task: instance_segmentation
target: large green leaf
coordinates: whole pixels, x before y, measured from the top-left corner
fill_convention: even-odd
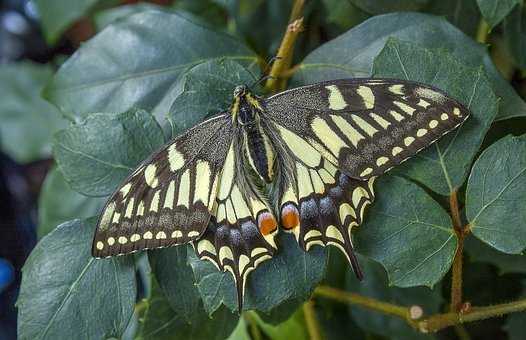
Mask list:
[[[104,199],[84,196],[72,190],[66,182],[63,175],[57,168],[53,168],[47,175],[40,192],[38,203],[38,226],[37,230],[39,238],[43,237],[63,222],[77,218],[87,218],[96,215],[104,203]]]
[[[118,20],[121,20],[131,15],[150,10],[164,11],[168,11],[172,10],[168,7],[165,7],[151,3],[145,3],[139,3],[127,5],[123,5],[111,8],[101,11],[97,12],[94,16],[94,23],[96,31],[100,31],[112,23]]]
[[[471,261],[478,262],[489,263],[497,267],[500,275],[511,273],[519,273],[526,274],[526,262],[524,259],[522,254],[507,254],[499,251],[474,237],[471,236],[465,239],[464,248],[468,254]]]
[[[175,98],[171,107],[169,117],[175,127],[174,133],[179,132],[195,125],[205,117],[211,114],[215,114],[227,110],[231,106],[233,91],[236,86],[244,84],[251,85],[255,80],[251,73],[241,65],[234,61],[227,59],[217,59],[201,63],[189,69],[178,83],[178,87],[181,91]]]
[[[107,0],[70,0],[66,1],[58,0],[35,0],[35,1],[45,37],[48,43],[52,44],[56,43],[66,29],[78,19],[86,15],[97,3],[110,2]]]
[[[211,319],[202,309],[193,316],[194,322],[190,323],[182,316],[177,311],[173,309],[155,280],[152,280],[152,292],[147,301],[147,310],[141,321],[141,327],[138,338],[142,340],[199,340],[203,339],[218,340],[222,340],[228,337],[232,332],[236,326],[239,317],[223,307],[212,315]]]
[[[306,326],[305,321],[304,315],[301,309],[297,309],[295,313],[286,320],[276,325],[271,324],[267,323],[255,313],[252,313],[253,316],[263,333],[265,333],[270,339],[275,340],[288,340],[293,339],[298,340],[309,339]]]
[[[102,114],[93,114],[81,122],[61,131],[55,135],[53,150],[59,168],[67,181],[73,189],[86,195],[95,196],[103,196],[111,194],[117,186],[141,161],[154,152],[163,144],[164,138],[161,128],[151,114],[141,110],[132,110],[124,113],[114,115]]]
[[[451,219],[441,206],[428,195],[425,191],[415,184],[404,179],[392,176],[383,176],[375,184],[377,195],[376,201],[366,214],[365,223],[359,227],[354,237],[358,252],[379,262],[386,268],[389,278],[389,284],[401,287],[409,287],[421,285],[432,286],[442,278],[449,269],[452,262],[456,248],[457,238],[451,226]]]
[[[438,1],[432,1],[425,9],[426,12],[445,17],[451,23],[462,30],[466,34],[469,36],[475,36],[477,31],[481,15],[479,9],[475,0],[442,0]]]
[[[292,79],[293,84],[306,84],[324,80],[354,77],[363,77],[371,75],[374,59],[384,46],[388,38],[393,37],[430,48],[440,48],[448,51],[462,64],[469,67],[478,67],[482,64],[486,73],[497,96],[501,98],[497,120],[520,116],[526,116],[526,104],[517,94],[510,84],[499,73],[488,54],[485,46],[478,44],[443,18],[430,15],[414,13],[393,13],[373,17],[338,37],[324,44],[309,54],[299,66],[299,70]]]
[[[369,13],[374,14],[379,14],[398,11],[414,11],[422,8],[432,0],[348,0],[353,4],[359,8]]]
[[[66,125],[57,109],[39,97],[43,87],[52,76],[52,69],[48,66],[35,64],[28,62],[15,63],[0,66],[0,148],[18,162],[25,163],[48,157],[51,152],[51,142],[52,134]]]
[[[526,70],[526,11],[523,6],[517,6],[505,19],[503,23],[503,30],[505,39],[508,49],[517,65]]]
[[[353,292],[369,297],[375,298],[381,301],[406,306],[419,305],[423,310],[425,315],[430,315],[439,312],[442,301],[440,287],[436,287],[432,290],[424,287],[406,288],[396,288],[388,286],[387,280],[384,269],[373,261],[360,257],[360,262],[364,270],[365,278],[362,282],[356,280],[353,274],[348,274],[347,285],[347,289]],[[405,321],[398,318],[355,306],[350,306],[349,311],[356,323],[363,329],[375,334],[381,335],[391,339],[407,340],[410,339],[432,339],[436,337],[420,333],[410,327]]]
[[[326,255],[323,249],[316,247],[307,252],[303,251],[298,245],[292,235],[281,233],[278,238],[279,251],[271,259],[260,264],[255,271],[250,274],[247,281],[244,305],[244,309],[255,309],[267,313],[282,304],[292,301],[299,305],[308,298],[318,283],[323,279],[326,266]],[[204,303],[205,308],[210,315],[223,304],[232,310],[237,309],[237,298],[234,281],[230,272],[220,272],[211,262],[199,260],[194,254],[190,254],[189,261],[197,281],[198,288]]]
[[[450,54],[442,50],[428,50],[413,44],[390,39],[375,60],[373,70],[374,76],[413,80],[433,85],[441,89],[464,104],[471,111],[471,115],[465,124],[436,143],[395,170],[396,173],[406,175],[420,182],[440,194],[448,195],[463,184],[469,172],[470,166],[475,155],[482,143],[483,139],[497,112],[497,100],[486,77],[481,69],[470,69],[457,62]]]
[[[523,313],[514,313],[508,316],[504,329],[505,329],[509,337],[509,340],[522,340],[524,337],[524,326],[526,323],[526,313],[522,312]],[[523,291],[522,298],[526,298],[526,281],[522,281]]]
[[[75,54],[65,62],[45,90],[46,97],[65,112],[83,116],[91,112],[122,112],[134,107],[150,110],[158,117],[164,116],[169,110],[173,101],[173,91],[179,77],[191,66],[209,59],[221,57],[243,61],[249,63],[255,60],[254,54],[234,38],[201,26],[177,14],[158,11],[146,11],[131,16],[112,24],[78,49]]]
[[[466,194],[466,213],[472,233],[478,238],[500,251],[511,254],[518,254],[526,248],[526,191],[526,136],[518,137],[508,136],[495,143],[486,149],[475,163],[469,178]]]
[[[178,316],[190,324],[198,322],[195,318],[199,318],[199,313],[203,313],[203,309],[200,296],[195,281],[193,272],[187,260],[187,251],[193,251],[186,246],[181,244],[181,246],[171,247],[167,249],[162,249],[150,251],[148,255],[152,270],[166,298],[173,310],[177,311]]]
[[[44,237],[32,252],[23,268],[22,284],[18,301],[18,334],[20,339],[103,339],[111,337],[121,337],[132,315],[136,294],[135,270],[132,257],[125,257],[105,259],[96,259],[91,256],[91,243],[95,227],[95,219],[66,222]]]
[[[495,27],[498,24],[508,15],[515,6],[522,3],[522,0],[477,0],[478,5],[483,16],[491,28]]]

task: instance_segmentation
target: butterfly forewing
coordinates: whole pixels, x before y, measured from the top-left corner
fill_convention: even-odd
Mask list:
[[[386,79],[350,79],[332,81],[298,88],[286,91],[269,98],[266,102],[267,112],[271,120],[293,132],[304,139],[328,160],[351,177],[364,180],[381,174],[410,157],[462,123],[469,116],[469,111],[461,104],[438,89],[414,82]]]
[[[210,214],[213,209],[222,167],[232,141],[232,129],[231,120],[228,115],[219,115],[204,122],[189,130],[165,146],[136,169],[110,198],[101,213],[93,243],[92,251],[95,258],[130,253],[138,250],[155,248],[186,243],[199,238],[203,233],[210,219]]]

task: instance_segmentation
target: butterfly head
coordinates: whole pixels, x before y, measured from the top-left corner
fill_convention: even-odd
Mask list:
[[[233,103],[231,107],[231,113],[234,121],[236,121],[241,126],[253,125],[259,118],[259,113],[263,110],[259,100],[255,95],[253,95],[246,85],[239,85],[234,89],[233,98]]]

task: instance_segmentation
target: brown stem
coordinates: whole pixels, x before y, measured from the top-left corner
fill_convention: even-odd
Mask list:
[[[456,189],[450,193],[450,207],[454,230],[457,236],[457,246],[453,262],[452,269],[451,295],[450,310],[452,312],[458,312],[462,306],[462,283],[463,261],[464,240],[465,234],[461,221],[460,212]]]

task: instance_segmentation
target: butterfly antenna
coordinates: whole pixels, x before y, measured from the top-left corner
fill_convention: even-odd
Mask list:
[[[276,77],[274,77],[267,73],[269,73],[270,72],[271,66],[276,60],[282,59],[283,58],[278,56],[274,56],[266,62],[266,66],[264,71],[263,72],[261,77],[251,85],[249,87],[250,90],[253,90],[253,87],[260,84],[265,81],[269,79],[276,79]]]

